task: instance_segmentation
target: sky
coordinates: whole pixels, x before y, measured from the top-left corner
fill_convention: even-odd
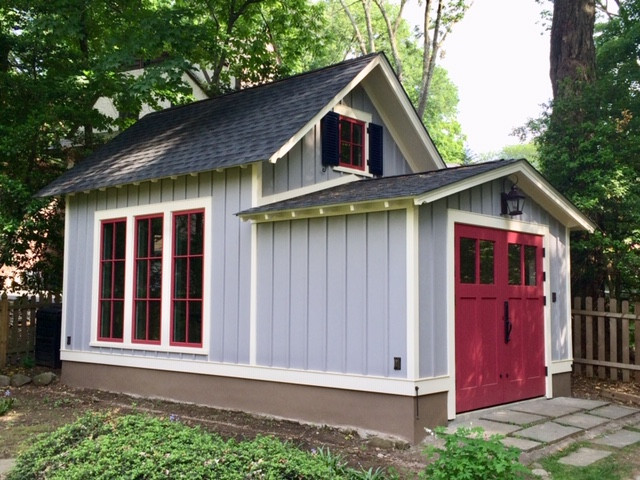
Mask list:
[[[549,33],[542,24],[540,13],[542,7],[533,0],[476,0],[461,22],[455,25],[444,43],[445,57],[439,62],[449,73],[451,79],[459,91],[459,113],[458,118],[467,137],[467,146],[472,152],[479,154],[499,151],[505,146],[519,143],[518,139],[510,134],[514,128],[524,125],[528,119],[538,117],[542,110],[541,104],[547,103],[552,96],[549,74]],[[416,9],[418,0],[410,0]]]

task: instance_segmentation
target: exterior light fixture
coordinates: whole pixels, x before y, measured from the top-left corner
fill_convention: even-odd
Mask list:
[[[517,187],[517,176],[516,178],[516,182],[512,184],[509,192],[501,192],[501,215],[507,215],[514,216],[522,214],[526,197],[522,193]],[[504,181],[503,183],[503,191],[504,189]]]

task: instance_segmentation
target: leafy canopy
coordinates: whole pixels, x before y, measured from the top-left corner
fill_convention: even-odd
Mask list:
[[[570,95],[554,101],[552,110],[531,126],[541,134],[538,140],[541,167],[552,183],[598,224],[598,231],[592,235],[578,234],[572,241],[572,275],[574,295],[599,295],[608,293],[616,297],[639,294],[640,285],[640,199],[640,138],[637,134],[640,128],[640,70],[638,66],[638,53],[640,49],[640,0],[628,0],[620,3],[619,15],[598,26],[599,34],[595,36],[597,77],[596,82],[580,85],[580,95]]]
[[[0,6],[0,264],[30,273],[14,280],[12,288],[56,292],[61,290],[63,215],[62,201],[34,198],[34,194],[72,164],[79,161],[118,130],[133,123],[145,105],[155,109],[191,101],[191,90],[185,82],[186,71],[200,79],[205,90],[214,95],[229,90],[233,78],[238,85],[261,83],[291,72],[306,64],[315,50],[314,33],[319,24],[316,6],[305,0],[229,0],[212,2],[201,0],[5,0]],[[119,114],[114,118],[99,112],[93,106],[102,97],[111,98]],[[143,67],[139,75],[131,75],[131,69]],[[4,279],[0,272],[0,286]]]

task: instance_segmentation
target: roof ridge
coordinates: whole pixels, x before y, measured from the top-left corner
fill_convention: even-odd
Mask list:
[[[346,59],[338,63],[329,65],[312,70],[298,73],[271,81],[228,92],[212,97],[174,106],[164,109],[152,111],[137,121],[139,121],[146,117],[156,116],[166,112],[175,112],[176,110],[208,102],[219,101],[223,99],[253,91],[262,88],[266,88],[306,76],[315,75],[321,72],[331,70],[360,62],[365,63],[365,59],[371,59],[379,56],[383,56],[384,52],[375,52],[350,59]]]

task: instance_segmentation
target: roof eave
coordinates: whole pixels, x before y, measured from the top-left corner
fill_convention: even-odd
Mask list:
[[[414,202],[417,205],[434,202],[438,200],[485,183],[494,179],[515,174],[522,174],[518,179],[518,187],[526,194],[533,198],[537,203],[571,230],[585,230],[591,234],[598,227],[561,194],[536,170],[527,162],[523,159],[521,160],[445,186],[415,197]]]
[[[244,221],[249,221],[256,223],[283,221],[351,214],[357,214],[404,209],[412,205],[412,197],[397,197],[395,198],[368,200],[360,202],[344,202],[326,205],[319,205],[307,207],[289,208],[271,211],[264,211],[257,213],[246,213],[240,212],[235,214]]]

